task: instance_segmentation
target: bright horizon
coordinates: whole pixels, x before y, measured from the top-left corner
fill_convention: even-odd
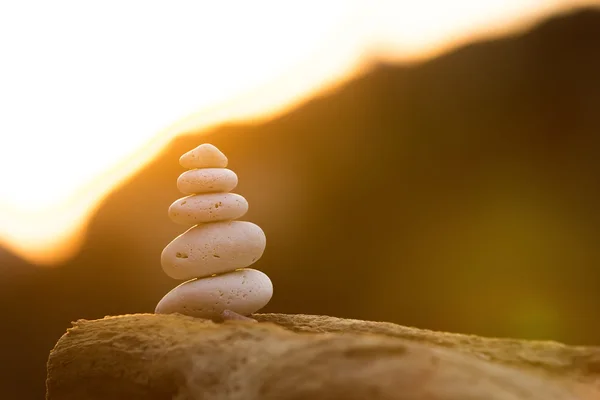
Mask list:
[[[263,119],[283,112],[316,93],[348,79],[375,60],[411,62],[427,59],[469,41],[517,32],[554,13],[597,1],[521,0],[458,0],[452,1],[335,0],[292,2],[265,1],[245,2],[195,2],[107,1],[96,4],[73,1],[28,1],[0,3],[0,160],[0,244],[28,261],[42,265],[58,264],[75,254],[84,238],[88,218],[111,190],[151,160],[175,136],[206,128],[222,122]]]

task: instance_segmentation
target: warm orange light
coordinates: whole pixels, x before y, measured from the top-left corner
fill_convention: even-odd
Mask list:
[[[0,244],[39,264],[54,264],[71,256],[78,249],[88,216],[114,185],[143,166],[175,135],[232,119],[262,118],[284,110],[317,91],[347,78],[367,61],[365,55],[407,61],[427,57],[477,35],[495,34],[519,28],[562,7],[572,7],[575,1],[525,0],[452,1],[342,0],[289,2],[247,1],[176,2],[112,1],[93,3],[76,1],[25,1],[0,3]]]

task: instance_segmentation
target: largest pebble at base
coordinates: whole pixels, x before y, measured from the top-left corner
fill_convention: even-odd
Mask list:
[[[241,269],[226,274],[200,279],[196,279],[182,283],[166,295],[159,303],[156,308],[156,313],[179,313],[190,316],[214,319],[218,319],[226,309],[242,315],[248,315],[264,307],[270,300],[273,289],[270,279],[260,271],[252,269]]]

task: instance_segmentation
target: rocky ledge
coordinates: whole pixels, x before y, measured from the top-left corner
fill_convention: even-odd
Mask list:
[[[600,347],[567,346],[559,343],[487,338],[422,330],[392,324],[307,315],[253,314],[257,321],[229,321],[220,323],[174,314],[137,314],[111,317],[98,320],[79,320],[60,339],[50,354],[48,362],[47,400],[88,399],[178,399],[228,400],[307,399],[498,400],[537,399],[543,400],[600,399]]]

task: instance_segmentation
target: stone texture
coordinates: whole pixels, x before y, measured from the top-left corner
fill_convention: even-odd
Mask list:
[[[170,242],[163,250],[161,254],[161,264],[164,271],[167,275],[175,279],[187,280],[192,278],[208,276],[250,266],[260,259],[266,247],[266,237],[263,230],[256,224],[246,221],[222,221],[194,226]]]
[[[173,222],[184,225],[190,225],[236,219],[242,217],[248,210],[249,205],[247,201],[243,196],[232,193],[207,193],[203,194],[191,195],[178,199],[172,203],[168,211],[168,215]]]
[[[228,192],[234,189],[238,183],[238,179],[237,175],[234,171],[224,168],[204,168],[186,171],[179,176],[177,180],[177,187],[179,191],[185,194],[214,193],[212,192]]]
[[[228,159],[218,148],[213,145],[208,143],[204,143],[189,151],[182,155],[179,160],[180,165],[186,169],[205,168],[225,168],[228,163]]]
[[[501,400],[533,399],[546,400],[580,399],[587,400],[600,398],[600,347],[572,347],[553,342],[536,342],[507,339],[488,339],[474,336],[433,332],[384,323],[340,319],[331,317],[273,314],[255,314],[258,323],[231,321],[221,324],[179,315],[138,314],[114,317],[91,321],[80,320],[60,339],[50,354],[48,365],[47,400],[90,399],[205,399],[214,400],[245,399],[296,399]]]
[[[158,304],[155,311],[158,314],[167,314],[178,313],[190,316],[211,319],[219,318],[226,309],[243,316],[249,315],[263,308],[271,299],[273,292],[273,286],[268,276],[259,270],[244,268],[222,274],[188,281],[174,288],[163,297]]]

